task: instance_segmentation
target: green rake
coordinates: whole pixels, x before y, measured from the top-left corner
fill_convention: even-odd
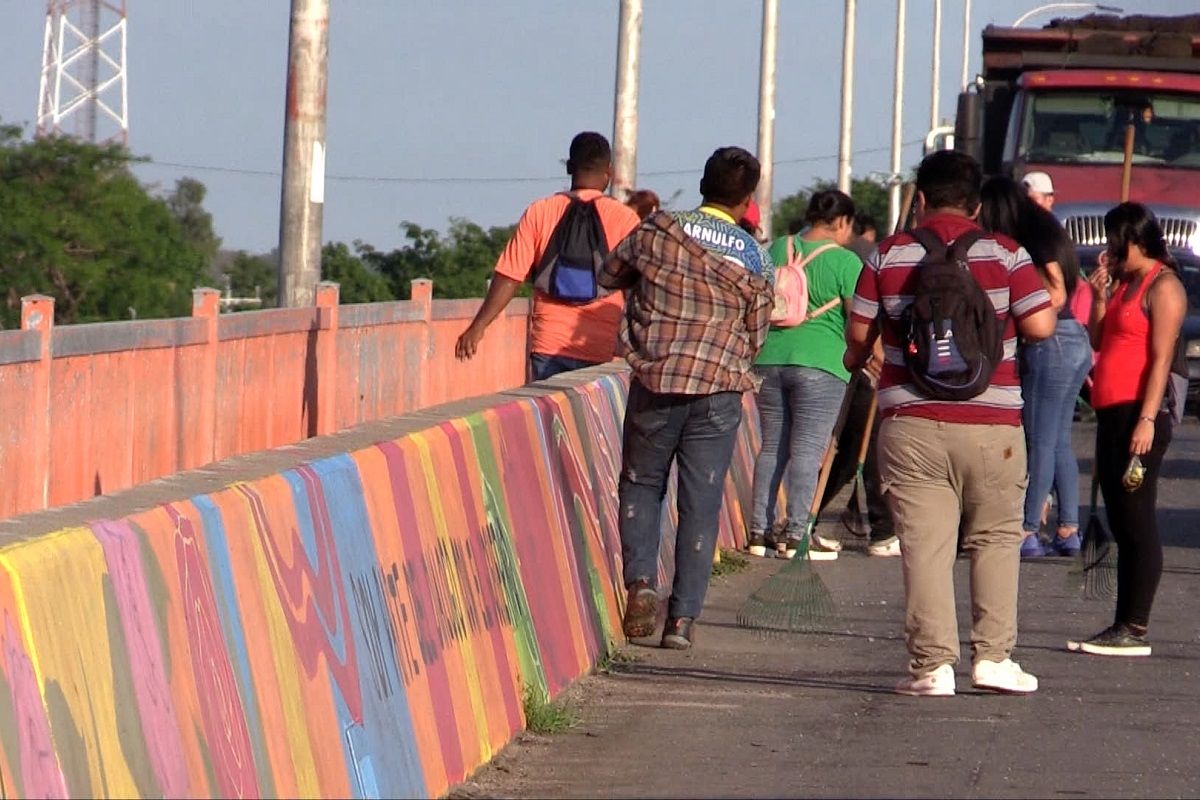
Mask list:
[[[737,616],[738,626],[765,632],[802,632],[816,629],[833,617],[835,605],[830,592],[813,567],[809,554],[811,538],[818,518],[820,505],[837,451],[837,443],[848,412],[852,394],[848,387],[825,453],[800,545],[791,561],[768,579],[746,599]]]
[[[1099,487],[1096,473],[1093,469],[1089,518],[1082,537],[1081,549],[1075,565],[1067,574],[1068,588],[1078,592],[1087,600],[1114,600],[1117,593],[1117,544],[1101,519],[1098,510],[1098,499]]]

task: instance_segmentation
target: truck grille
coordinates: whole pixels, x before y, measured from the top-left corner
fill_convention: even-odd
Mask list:
[[[1063,224],[1069,236],[1076,244],[1086,246],[1102,246],[1106,244],[1106,239],[1103,222],[1103,215],[1080,215],[1068,217]],[[1163,217],[1158,220],[1163,229],[1167,245],[1173,248],[1191,248],[1199,224],[1194,220],[1176,217]]]

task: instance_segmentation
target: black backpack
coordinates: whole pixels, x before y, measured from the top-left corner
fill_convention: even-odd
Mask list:
[[[971,272],[967,256],[969,249],[983,234],[977,230],[963,234],[949,247],[928,229],[919,228],[910,232],[927,253],[918,265],[913,301],[904,311],[900,321],[904,359],[917,390],[924,396],[934,400],[963,401],[977,396],[986,390],[996,367],[1003,358],[1003,326],[990,299]]]
[[[572,193],[566,193],[570,200],[569,205],[553,231],[542,258],[535,271],[533,283],[535,288],[558,300],[571,303],[587,303],[609,294],[608,290],[598,284],[597,277],[609,250],[595,200],[584,201]]]

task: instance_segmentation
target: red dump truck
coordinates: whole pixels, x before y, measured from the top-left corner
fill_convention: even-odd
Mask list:
[[[1091,266],[1104,245],[1103,214],[1120,200],[1129,124],[1134,130],[1128,198],[1148,205],[1160,220],[1172,252],[1180,264],[1193,312],[1200,307],[1200,16],[1169,17],[1093,15],[1075,19],[1057,19],[1042,29],[989,26],[983,30],[983,69],[973,88],[959,97],[954,146],[979,158],[987,174],[1007,174],[1017,178],[1034,170],[1049,173],[1055,188],[1054,210],[1077,245],[1083,267]],[[1200,317],[1191,317],[1185,329],[1194,379],[1200,378]]]

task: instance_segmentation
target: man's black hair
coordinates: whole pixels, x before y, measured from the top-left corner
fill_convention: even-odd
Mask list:
[[[706,162],[703,176],[700,183],[700,192],[704,201],[730,207],[737,206],[753,193],[757,187],[761,172],[760,164],[754,156],[743,148],[732,146],[717,149]]]
[[[610,165],[612,160],[612,152],[609,142],[602,134],[595,132],[581,132],[574,137],[570,145],[567,166],[568,174],[574,175],[580,172],[599,171]]]
[[[979,163],[968,154],[947,150],[931,153],[923,159],[917,171],[916,189],[924,195],[926,209],[953,208],[968,212],[974,211],[979,204],[982,173]]]

